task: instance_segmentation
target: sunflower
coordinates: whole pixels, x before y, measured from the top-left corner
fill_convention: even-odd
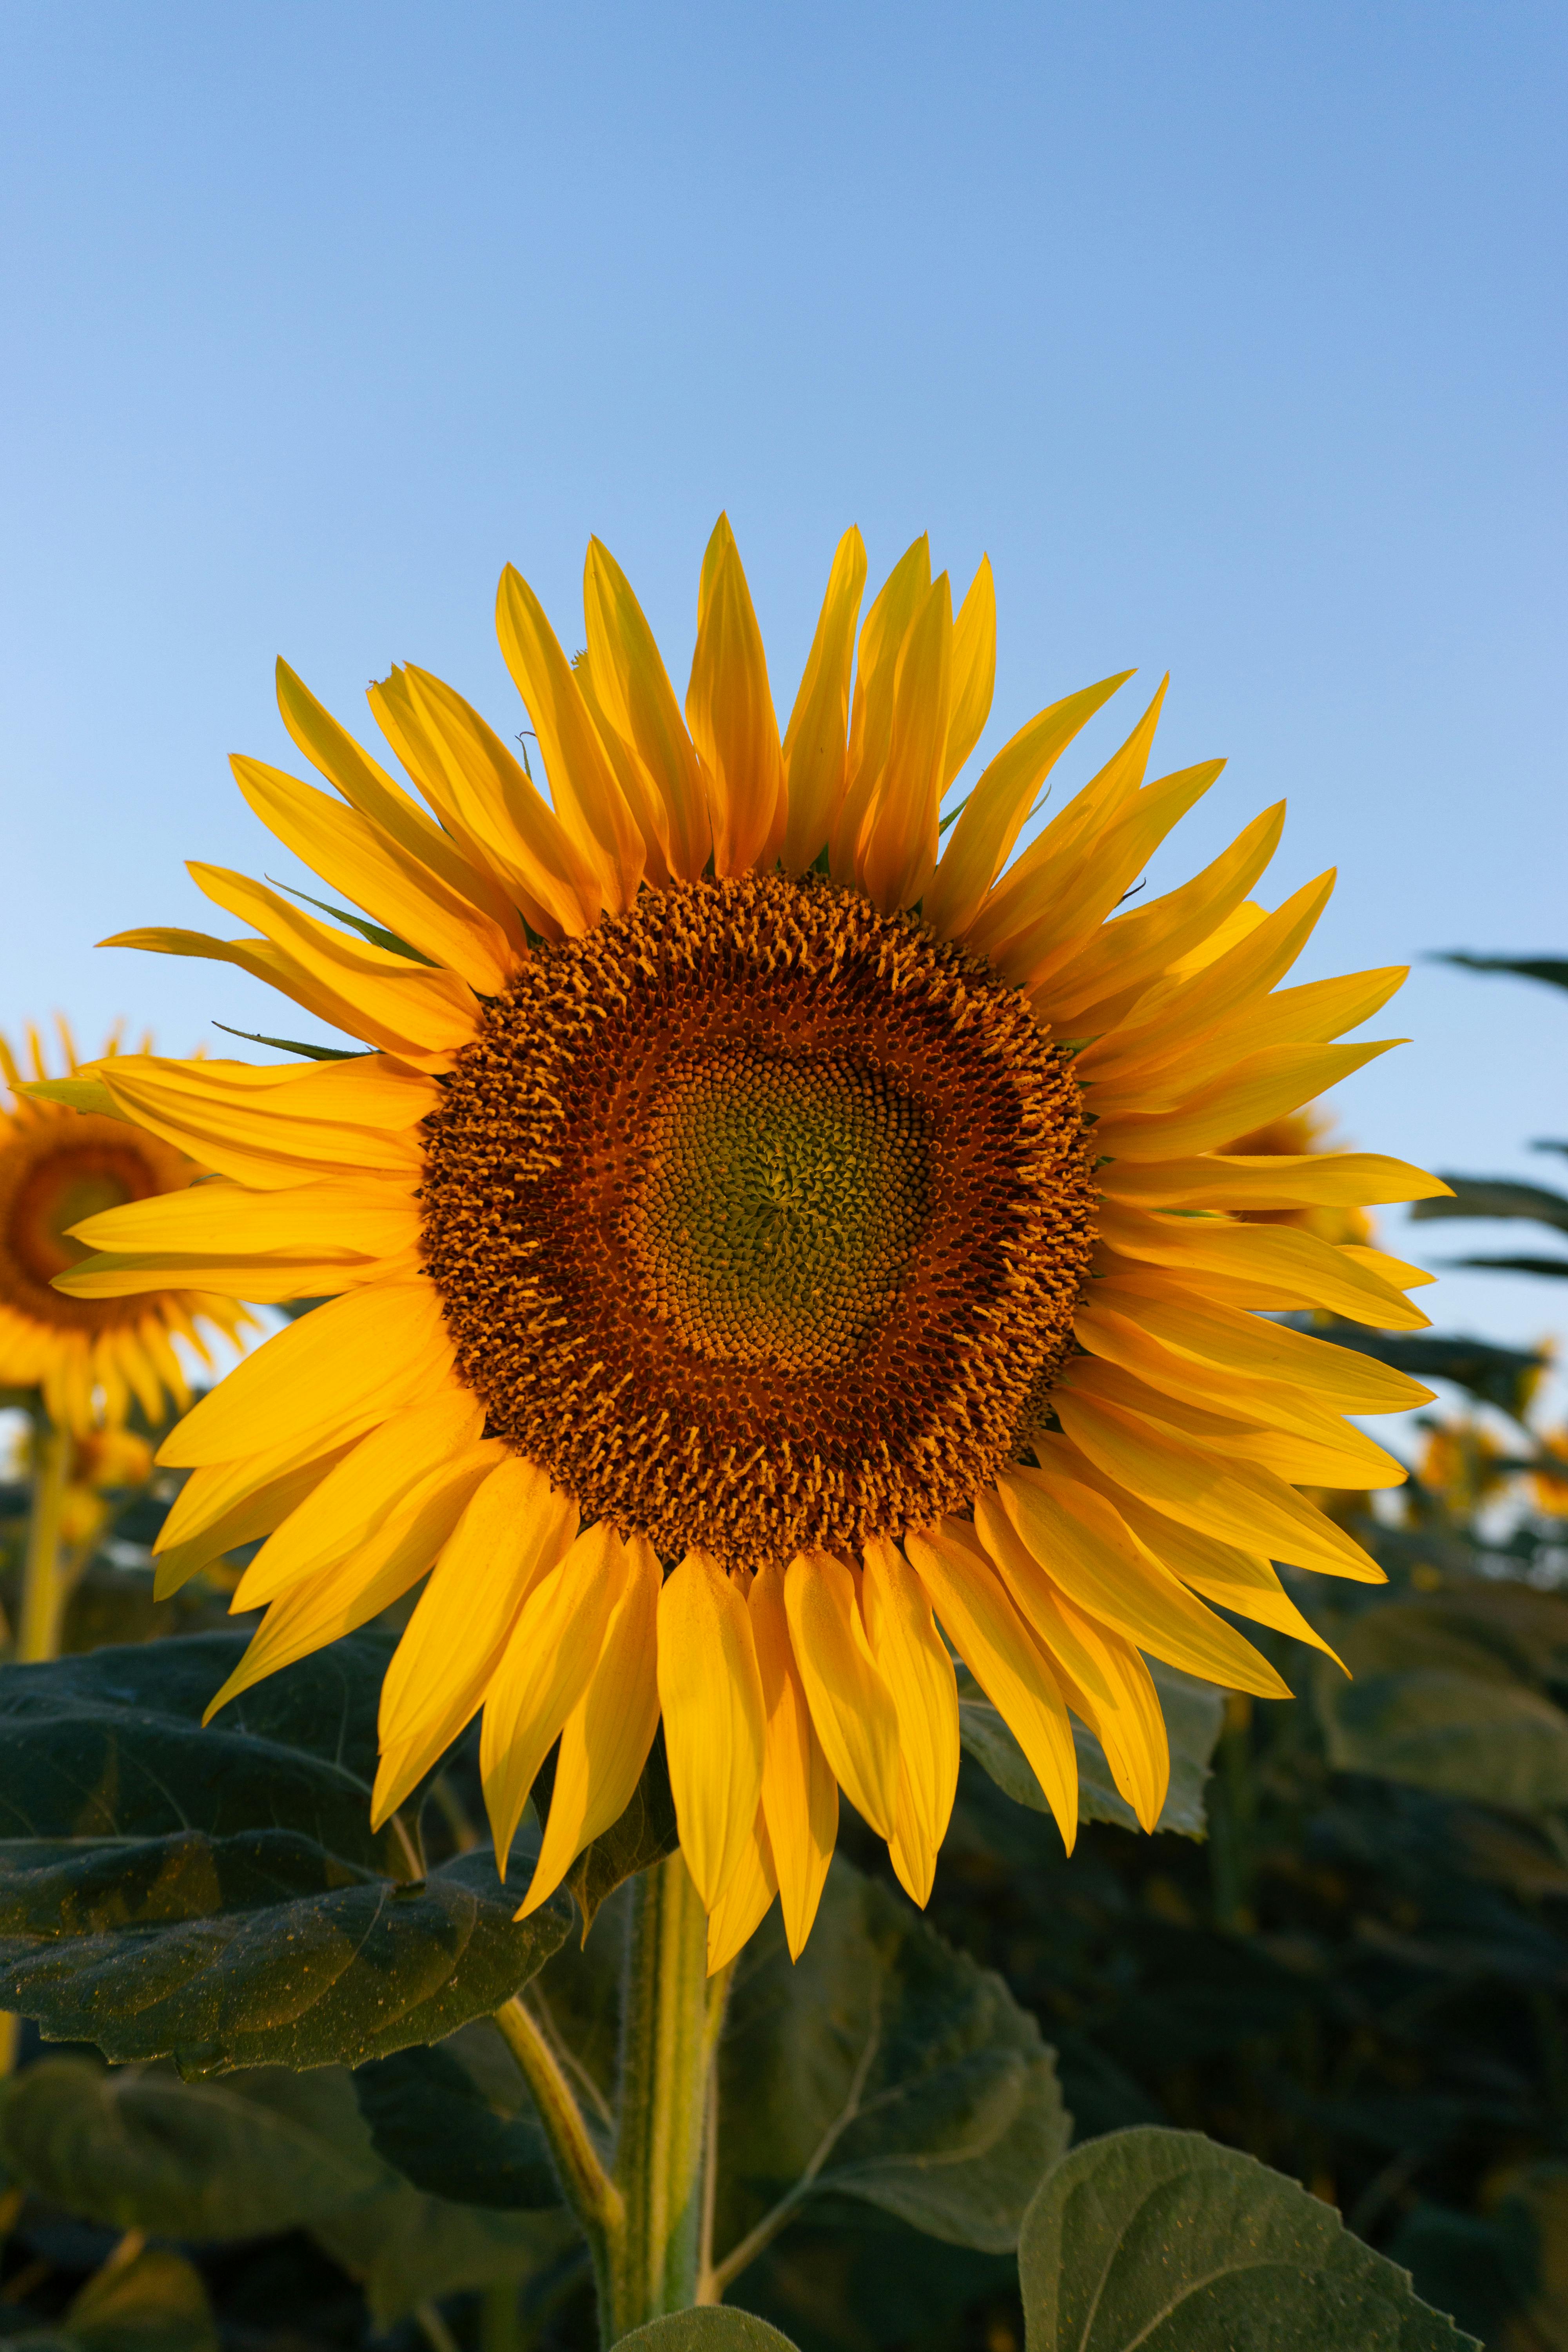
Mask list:
[[[100,1255],[62,1278],[82,1300],[179,1281],[260,1300],[335,1294],[257,1352],[183,1422],[161,1458],[192,1472],[161,1538],[162,1591],[229,1547],[265,1536],[234,1603],[268,1613],[217,1704],[425,1585],[384,1681],[376,1817],[388,1817],[482,1708],[481,1772],[502,1860],[549,1750],[558,1758],[526,1913],[627,1805],[661,1720],[681,1843],[720,1965],[779,1895],[792,1952],[808,1934],[847,1794],[923,1903],[952,1801],[960,1744],[954,1653],[1012,1727],[1071,1845],[1078,1811],[1072,1715],[1092,1727],[1144,1825],[1161,1812],[1169,1753],[1145,1653],[1239,1692],[1289,1695],[1233,1616],[1316,1642],[1270,1559],[1372,1582],[1381,1571],[1295,1485],[1382,1487],[1405,1471],[1344,1416],[1405,1408],[1427,1393],[1373,1359],[1263,1318],[1299,1307],[1408,1330],[1415,1270],[1247,1213],[1430,1195],[1440,1184],[1374,1156],[1215,1152],[1387,1049],[1330,1042],[1375,1012],[1404,975],[1389,969],[1279,991],[1330,894],[1327,876],[1267,914],[1243,911],[1281,831],[1276,807],[1181,889],[1118,913],[1151,855],[1220,772],[1215,761],[1145,782],[1163,688],[1107,765],[1015,856],[1052,765],[1122,680],[1108,677],[1033,717],[984,769],[943,845],[939,811],[989,714],[995,608],[984,562],[957,613],[919,540],[858,623],[867,565],[858,532],[842,540],[782,744],[758,625],[725,520],[707,547],[684,715],[627,580],[597,541],[586,556],[586,650],[569,662],[527,583],[505,572],[497,624],[549,787],[449,685],[408,667],[371,688],[372,712],[424,806],[279,667],[283,721],[328,790],[245,758],[233,766],[251,808],[360,915],[317,916],[236,872],[193,866],[199,887],[252,935],[139,930],[117,942],[237,963],[369,1049],[312,1066],[118,1059],[100,1076],[119,1110],[220,1172],[195,1193],[115,1209],[77,1229]]]
[[[73,1091],[89,1099],[102,1090],[75,1083],[80,1066],[69,1028],[57,1024],[68,1079],[50,1082],[40,1037],[32,1026],[26,1031],[27,1080],[5,1038],[0,1038],[0,1386],[41,1390],[47,1417],[79,1442],[123,1423],[134,1402],[154,1425],[190,1405],[191,1390],[171,1341],[178,1335],[209,1368],[214,1360],[200,1327],[204,1321],[232,1343],[254,1325],[228,1297],[200,1295],[201,1286],[138,1284],[136,1295],[61,1296],[53,1280],[89,1253],[69,1233],[84,1218],[116,1206],[185,1191],[200,1171],[179,1147],[101,1109],[80,1112],[69,1106]],[[65,1101],[46,1099],[36,1089],[52,1083]]]

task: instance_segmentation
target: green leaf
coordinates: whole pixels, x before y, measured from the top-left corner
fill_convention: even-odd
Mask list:
[[[103,2069],[81,2058],[45,2056],[7,2082],[0,2106],[0,2161],[11,2177],[50,2203],[100,2224],[195,2241],[237,2240],[283,2231],[313,2221],[324,2211],[389,2186],[390,2176],[361,2128],[345,2132],[341,2076],[333,2070],[268,2069],[230,2076],[219,2083],[188,2083],[161,2068]]]
[[[259,1033],[242,1032],[225,1024],[215,1022],[212,1025],[226,1034],[282,1051],[293,1053],[311,1061],[329,1061],[367,1057],[371,1049],[342,1049],[274,1037]]]
[[[373,1637],[353,1636],[250,1691],[205,1731],[199,1714],[244,1647],[241,1636],[198,1635],[0,1672],[0,2005],[37,2020],[47,2037],[94,2042],[112,2059],[175,2058],[184,2072],[205,2074],[239,2065],[355,2063],[445,2036],[515,1992],[564,1937],[571,1910],[563,1895],[521,1924],[487,1850],[460,1856],[412,1884],[396,1823],[374,1835],[368,1823],[376,1701],[387,1646]]]
[[[342,2208],[315,2224],[310,2234],[363,2287],[375,2330],[388,2327],[421,2305],[451,2294],[509,2282],[545,2282],[585,2271],[587,2255],[575,2222],[565,2210],[503,2213],[445,2201],[401,2185],[360,2204]]]
[[[1476,2342],[1415,2297],[1407,2274],[1350,2235],[1333,2210],[1256,2159],[1196,2135],[1143,2126],[1089,2142],[1060,2161],[1042,2184],[1023,2222],[1019,2270],[1029,2352],[1477,2352]]]
[[[865,2200],[946,2242],[999,2252],[1011,2249],[1028,2195],[1069,2134],[1051,2053],[1003,1981],[948,1946],[906,1902],[836,1859],[816,1920],[802,1957],[792,1967],[775,1911],[738,1960],[720,2060],[719,2209],[716,2240],[722,2271],[747,2241],[763,2242],[810,2198],[830,2193]]]
[[[1568,1802],[1568,1715],[1552,1702],[1542,1685],[1568,1678],[1568,1601],[1506,1585],[1384,1603],[1328,1627],[1327,1634],[1354,1677],[1348,1683],[1325,1661],[1315,1669],[1313,1688],[1330,1762],[1335,1769],[1373,1774],[1446,1795],[1533,1815]]]
[[[1451,951],[1431,959],[1468,970],[1483,973],[1500,973],[1529,978],[1568,989],[1568,961],[1552,958],[1522,959],[1480,956],[1465,951]]]
[[[1429,1221],[1459,1218],[1529,1219],[1568,1233],[1568,1197],[1551,1189],[1511,1180],[1466,1178],[1445,1172],[1441,1179],[1450,1186],[1452,1196],[1419,1200],[1410,1204],[1409,1213],[1413,1220]]]
[[[1157,1828],[1201,1839],[1208,1832],[1203,1795],[1223,1720],[1223,1696],[1217,1690],[1160,1663],[1150,1663],[1158,1690],[1171,1746],[1171,1782]],[[960,1726],[962,1745],[1006,1794],[1035,1811],[1049,1812],[1048,1801],[1014,1735],[966,1672],[960,1670]],[[1111,1822],[1130,1830],[1139,1827],[1133,1811],[1118,1792],[1100,1743],[1076,1718],[1072,1726],[1079,1773],[1079,1820]]]
[[[1545,1256],[1497,1255],[1470,1256],[1436,1261],[1450,1269],[1504,1271],[1522,1274],[1538,1278],[1568,1278],[1568,1258]]]
[[[219,2336],[203,2280],[192,2264],[172,2248],[144,2248],[129,2261],[106,2266],[87,2283],[69,2305],[63,2325],[63,2340],[81,2352],[218,2352]]]
[[[796,2352],[790,2339],[764,2321],[743,2310],[718,2305],[663,2315],[618,2338],[618,2347],[647,2347],[647,2352]]]
[[[557,2182],[525,2083],[502,2037],[489,2021],[477,2021],[440,2046],[408,2049],[360,2068],[353,2076],[356,2095],[378,2154],[416,2187],[457,2201],[500,2210],[543,2209],[561,2202]]]

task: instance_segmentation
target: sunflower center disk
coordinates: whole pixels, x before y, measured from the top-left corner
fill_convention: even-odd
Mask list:
[[[805,1370],[847,1364],[892,1304],[926,1218],[928,1118],[921,1106],[885,1073],[837,1055],[803,1060],[745,1049],[670,1067],[668,1103],[650,1121],[647,1181],[626,1234],[649,1306],[683,1346],[717,1361]]]
[[[53,1277],[91,1254],[89,1246],[70,1238],[69,1228],[103,1210],[149,1196],[182,1181],[180,1155],[107,1118],[93,1114],[43,1119],[28,1130],[14,1131],[0,1184],[0,1297],[32,1317],[63,1328],[93,1330],[140,1321],[147,1312],[145,1297],[100,1301],[71,1299],[50,1287]]]
[[[489,1429],[547,1467],[584,1512],[647,1536],[668,1558],[696,1545],[751,1567],[812,1544],[842,1550],[959,1507],[1008,1459],[1025,1411],[1064,1355],[1093,1242],[1093,1163],[1068,1059],[1037,1027],[1025,1000],[972,959],[826,885],[756,877],[667,888],[579,940],[541,950],[486,1013],[427,1127],[422,1239],[466,1381],[487,1404]]]

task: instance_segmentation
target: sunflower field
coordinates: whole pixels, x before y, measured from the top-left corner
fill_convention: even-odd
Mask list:
[[[1552,1426],[1548,1355],[1436,1332],[1415,1297],[1433,1276],[1379,1245],[1377,1208],[1568,1232],[1568,1196],[1336,1145],[1319,1097],[1398,1042],[1359,1037],[1405,976],[1398,966],[1290,985],[1334,877],[1270,893],[1280,806],[1161,896],[1142,877],[1223,763],[1156,772],[1162,686],[1094,774],[1060,780],[1120,675],[1047,704],[973,773],[995,683],[995,596],[985,562],[960,598],[919,539],[870,597],[858,531],[838,543],[795,700],[782,723],[740,551],[721,517],[701,563],[690,683],[679,699],[629,580],[592,541],[577,652],[509,566],[496,630],[521,708],[489,719],[430,671],[393,668],[353,730],[280,663],[278,706],[308,778],[237,756],[240,793],[322,895],[199,864],[190,873],[240,937],[149,926],[114,944],[236,966],[256,984],[257,1030],[185,1059],[18,1033],[0,1107],[0,1385],[13,1445],[0,1496],[0,2343],[102,2352],[592,2351],[1007,2352],[1568,2352],[1568,1435]],[[1568,962],[1458,960],[1563,989]],[[1563,1251],[1465,1262],[1561,1279]],[[1411,1412],[1394,1452],[1366,1423]]]

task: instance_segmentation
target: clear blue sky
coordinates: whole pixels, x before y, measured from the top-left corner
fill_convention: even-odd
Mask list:
[[[277,1029],[278,1003],[226,968],[90,951],[106,931],[155,920],[229,929],[183,876],[185,856],[289,874],[227,781],[230,750],[293,762],[270,698],[279,650],[354,724],[366,680],[405,657],[442,671],[510,727],[521,723],[490,632],[498,571],[515,560],[575,645],[584,544],[597,530],[627,567],[683,682],[702,543],[721,506],[734,520],[787,709],[837,533],[858,520],[879,575],[922,527],[961,585],[988,549],[1001,606],[993,745],[1042,703],[1117,667],[1143,671],[1112,712],[1172,668],[1164,766],[1226,751],[1232,765],[1151,877],[1167,885],[1283,792],[1292,811],[1271,897],[1336,862],[1342,885],[1300,976],[1450,947],[1568,951],[1563,720],[1565,50],[1560,5],[98,5],[10,0],[0,110],[1,764],[6,859],[0,1024],[61,1006],[89,1033],[125,1011],[183,1052],[221,1022]],[[1416,1042],[1341,1088],[1342,1122],[1360,1141],[1442,1166],[1552,1175],[1523,1139],[1568,1130],[1568,998],[1418,965],[1391,1026]],[[1442,1323],[1529,1337],[1568,1317],[1563,1290],[1461,1276],[1439,1304]]]

